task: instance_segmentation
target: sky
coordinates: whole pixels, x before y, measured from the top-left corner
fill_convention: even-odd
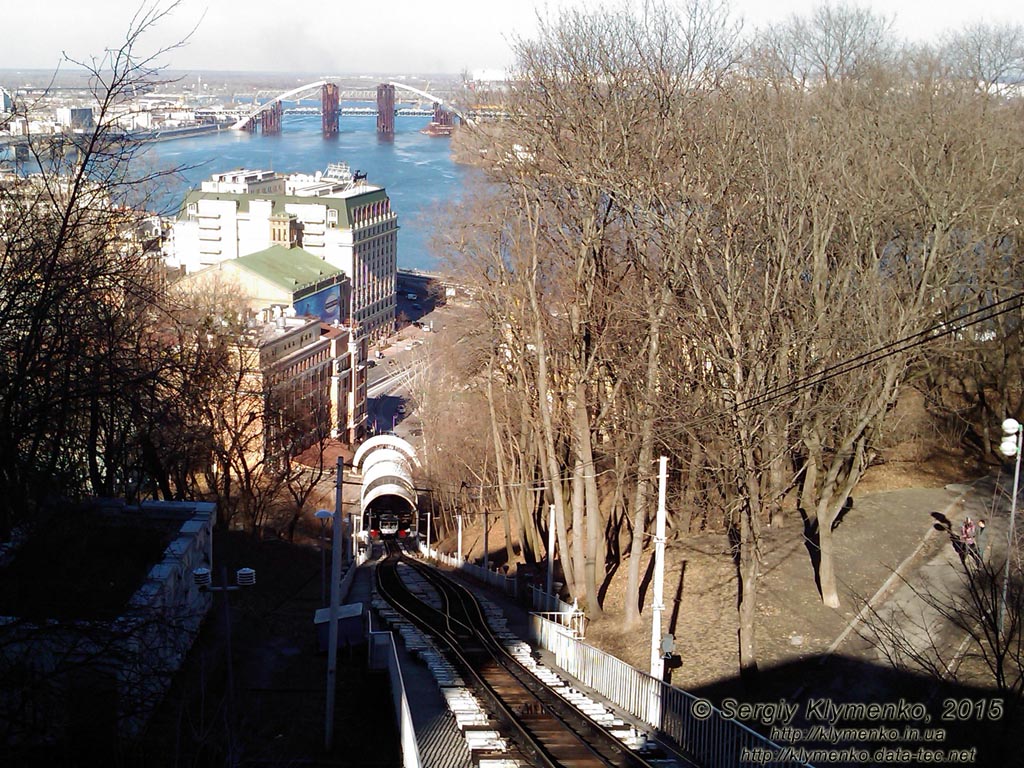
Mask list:
[[[161,60],[169,69],[302,72],[313,73],[452,73],[504,70],[512,63],[511,43],[516,37],[531,38],[538,16],[563,6],[595,7],[584,0],[332,0],[182,0],[145,38],[142,48],[147,53],[191,35],[186,46],[166,53]],[[7,3],[0,19],[0,69],[55,69],[64,54],[79,61],[101,56],[105,48],[119,48],[139,6],[137,0],[25,0]],[[1024,3],[1020,0],[862,0],[852,3],[895,18],[896,33],[915,42],[934,39],[944,31],[979,21],[1024,24]],[[816,0],[731,0],[732,9],[754,27],[782,20],[794,13],[805,14],[817,4]]]

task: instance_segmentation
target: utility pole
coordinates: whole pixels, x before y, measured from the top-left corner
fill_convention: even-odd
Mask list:
[[[489,556],[488,533],[488,511],[483,501],[482,485],[481,483],[479,490],[479,498],[484,520],[484,548],[483,567],[485,571],[489,571]]]
[[[661,622],[664,609],[663,601],[664,585],[666,508],[667,458],[663,455],[660,459],[659,476],[659,491],[655,538],[655,560],[653,580],[651,655],[650,675],[659,681],[663,679],[664,663],[661,647]]]
[[[554,557],[555,535],[555,504],[549,504],[549,519],[547,549],[547,567],[546,590],[547,594],[551,595],[553,587],[553,569]]]
[[[336,477],[336,499],[333,526],[329,628],[329,636],[325,722],[325,751],[331,751],[333,744],[333,732],[336,689],[337,646],[338,642],[338,623],[342,545],[342,500],[343,478],[343,460],[340,455],[337,460]]]

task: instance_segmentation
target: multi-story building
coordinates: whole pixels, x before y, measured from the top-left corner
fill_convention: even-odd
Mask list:
[[[274,400],[250,411],[261,414],[272,408],[289,415],[291,429],[298,428],[296,452],[315,442],[316,433],[329,424],[330,436],[352,443],[362,438],[366,420],[365,336],[353,332],[347,313],[351,290],[351,280],[340,270],[301,249],[276,246],[220,263],[181,278],[175,285],[180,292],[213,287],[244,300],[249,312],[249,327],[238,348],[246,371],[247,389]],[[268,432],[261,451],[280,444],[273,432]]]
[[[265,414],[272,412],[288,416],[288,446],[283,446],[274,423],[266,421],[262,424],[265,452],[287,450],[294,455],[315,443],[329,422],[331,436],[349,443],[358,442],[365,432],[366,412],[366,368],[360,362],[366,355],[348,328],[326,324],[315,318],[265,314],[254,319],[240,346],[240,353],[258,362],[253,371],[252,391],[261,393],[268,401],[261,410]]]
[[[95,127],[93,110],[88,107],[58,107],[56,111],[56,122],[63,127],[81,131],[91,129]]]
[[[167,247],[168,263],[189,273],[277,245],[300,247],[350,276],[352,288],[348,315],[360,334],[373,343],[390,334],[394,328],[396,305],[397,244],[398,222],[385,189],[365,183],[363,178],[339,164],[316,176],[296,176],[285,180],[287,194],[265,191],[219,191],[229,189],[271,188],[278,180],[265,172],[247,170],[220,175],[187,195]]]
[[[237,169],[226,173],[213,174],[210,180],[202,182],[201,188],[202,192],[223,193],[256,194],[286,194],[285,178],[276,172],[261,170]]]

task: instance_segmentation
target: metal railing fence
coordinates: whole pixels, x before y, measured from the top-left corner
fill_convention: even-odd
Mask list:
[[[465,562],[460,562],[456,556],[444,554],[435,549],[428,549],[421,544],[420,551],[426,558],[435,560],[458,570],[480,581],[502,590],[507,595],[515,596],[516,592],[516,579],[496,571],[490,571],[471,563]]]
[[[530,602],[533,611],[543,613],[552,613],[556,612],[565,613],[572,613],[579,610],[576,605],[569,604],[563,601],[555,595],[552,595],[533,585],[529,585],[528,590],[530,597]]]
[[[686,755],[705,768],[732,768],[750,760],[750,753],[779,752],[780,747],[737,721],[727,718],[709,702],[665,683],[574,637],[570,628],[536,614],[531,614],[531,641],[554,655],[556,665],[588,687],[675,742]],[[779,759],[770,761],[771,766],[805,766],[805,763],[788,760],[781,754]]]

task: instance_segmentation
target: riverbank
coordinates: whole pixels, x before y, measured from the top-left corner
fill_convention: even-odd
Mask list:
[[[231,130],[232,123],[208,123],[186,126],[158,129],[150,131],[135,132],[129,133],[129,138],[147,143],[152,142],[167,141],[186,138],[191,138],[197,136]]]

